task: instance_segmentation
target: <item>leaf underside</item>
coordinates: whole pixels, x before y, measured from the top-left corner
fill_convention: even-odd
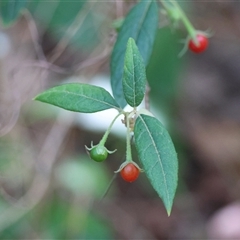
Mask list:
[[[146,84],[146,76],[144,63],[140,53],[135,43],[134,39],[130,38],[128,42],[127,47],[125,58],[124,66],[123,85],[123,90],[125,98],[128,104],[133,107],[139,106],[144,97],[145,90]]]
[[[68,110],[78,112],[87,113],[91,113],[113,108],[120,110],[118,105],[111,95],[105,89],[100,87],[87,84],[77,83],[72,83],[70,84],[66,84],[51,88],[40,94],[36,96],[35,100],[51,104],[62,108]]]
[[[111,60],[111,85],[114,97],[121,107],[124,108],[127,103],[124,96],[122,83],[124,62],[124,58],[128,39],[132,37],[135,41],[143,58],[145,66],[148,64],[149,58],[151,54],[156,32],[158,27],[158,6],[155,1],[141,1],[133,7],[129,13],[126,17],[119,33],[112,53]]]
[[[167,211],[168,215],[170,215],[175,194],[177,186],[178,172],[178,164],[177,155],[173,144],[170,136],[167,131],[161,123],[154,117],[140,114],[137,118],[134,129],[135,143],[139,158],[143,166],[143,168],[153,187],[161,198]]]

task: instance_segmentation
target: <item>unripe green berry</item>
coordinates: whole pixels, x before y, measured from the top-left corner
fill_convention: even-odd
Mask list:
[[[101,162],[105,160],[106,160],[107,156],[108,156],[108,152],[106,148],[104,146],[100,146],[98,145],[94,147],[90,150],[90,155],[91,159],[92,159],[97,162]]]

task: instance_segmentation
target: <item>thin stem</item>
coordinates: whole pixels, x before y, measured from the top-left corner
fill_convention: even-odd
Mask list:
[[[116,178],[117,174],[115,172],[111,180],[110,181],[110,182],[107,187],[104,193],[100,199],[100,202],[103,200],[108,193],[113,183]]]
[[[150,110],[149,98],[150,90],[151,90],[149,85],[147,81],[146,87],[145,98],[145,108],[148,110]]]
[[[181,14],[181,18],[183,23],[188,31],[188,32],[192,39],[195,39],[196,37],[196,31],[195,29],[187,17],[182,9],[179,5],[175,0],[170,0],[171,3],[178,9],[180,14]]]
[[[175,0],[169,0],[169,1],[178,11],[180,13],[181,19],[187,30],[191,38],[196,42],[197,42],[196,37],[196,31],[195,29],[187,17],[182,9],[179,5]],[[169,7],[164,0],[160,0],[160,1],[164,7],[166,9],[170,8]]]
[[[129,115],[127,115],[126,118],[127,123],[127,127],[126,142],[126,162],[132,162],[132,157],[131,146],[131,142],[130,129],[130,125],[129,120],[130,122]]]
[[[105,133],[102,138],[100,142],[99,141],[99,145],[103,145],[104,146],[109,134],[114,123],[118,117],[122,114],[124,113],[122,112],[120,112],[112,121],[110,125]]]

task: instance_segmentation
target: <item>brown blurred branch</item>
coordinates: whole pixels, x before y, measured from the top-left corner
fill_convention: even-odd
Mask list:
[[[149,96],[151,89],[148,82],[146,84],[145,101],[145,108],[150,111],[150,101]]]
[[[47,70],[50,70],[57,73],[64,74],[70,74],[81,70],[88,67],[92,66],[105,60],[109,55],[111,51],[112,47],[112,42],[114,42],[115,36],[110,37],[108,44],[104,46],[100,46],[91,53],[88,58],[83,61],[75,66],[73,66],[71,70],[60,67],[54,64],[63,53],[66,49],[70,41],[74,36],[77,32],[83,23],[85,19],[94,6],[94,2],[89,8],[82,13],[82,11],[79,12],[74,21],[69,27],[64,35],[52,52],[52,55],[49,60],[45,56],[42,49],[41,45],[39,43],[39,36],[36,25],[30,13],[27,11],[25,16],[27,20],[29,28],[35,51],[37,55],[39,60],[34,63],[27,63],[22,66],[25,67],[36,67],[43,68]],[[99,54],[99,49],[104,49],[100,52]]]
[[[92,9],[96,2],[90,2],[91,4],[89,8],[87,10],[83,11],[80,10],[77,15],[72,24],[69,26],[64,35],[60,40],[52,52],[52,56],[50,57],[49,62],[53,63],[54,62],[59,58],[66,49],[70,41],[78,31],[82,25],[87,16]]]
[[[61,111],[55,123],[47,136],[40,152],[38,155],[38,161],[35,163],[41,163],[41,168],[37,168],[37,170],[34,178],[32,184],[24,196],[19,199],[16,203],[1,213],[0,218],[0,231],[2,231],[21,218],[34,208],[43,198],[49,186],[52,168],[56,160],[61,147],[63,143],[67,133],[73,122],[75,117],[74,113],[67,119],[63,116],[67,113]]]
[[[40,39],[36,24],[32,17],[32,15],[26,10],[24,15],[27,21],[28,26],[30,34],[31,34],[32,41],[35,49],[36,55],[37,53],[38,59],[39,59],[43,61],[47,62],[47,60],[40,44],[39,43],[39,39]]]
[[[79,65],[76,67],[75,71],[77,72],[88,67],[92,66],[96,64],[100,64],[102,61],[106,60],[106,59],[109,55],[111,51],[111,47],[109,45],[105,47],[105,48],[98,56],[94,57],[90,57],[85,60]],[[93,55],[95,55],[94,53]]]
[[[42,69],[51,71],[56,73],[63,74],[69,74],[73,72],[69,70],[58,66],[46,61],[42,60],[38,60],[34,62],[33,61],[24,63],[21,67],[31,68],[34,67],[42,68]]]
[[[115,0],[116,8],[116,18],[120,18],[124,16],[124,9],[123,11],[124,7],[123,6],[124,2],[122,1]]]

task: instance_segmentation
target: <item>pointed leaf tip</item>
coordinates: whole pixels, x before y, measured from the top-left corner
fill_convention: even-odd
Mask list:
[[[66,84],[51,88],[40,94],[33,99],[36,100],[54,105],[62,108],[68,110],[77,112],[90,113],[96,112],[108,109],[113,108],[120,110],[119,106],[111,95],[105,89],[100,87],[87,84],[77,83],[73,83],[69,84]]]
[[[167,211],[168,216],[170,216],[174,198],[177,186],[178,174],[178,164],[177,155],[173,144],[171,138],[166,130],[159,120],[154,117],[146,115],[140,114],[136,120],[134,129],[135,143],[137,151],[140,161],[142,164],[147,176],[149,179],[153,187],[161,198]]]
[[[144,97],[146,85],[146,73],[144,63],[141,55],[137,47],[133,38],[129,38],[126,51],[124,64],[123,85],[123,90],[125,98],[128,104],[133,107],[139,106]]]
[[[156,1],[139,1],[130,11],[126,17],[117,38],[117,40],[114,46],[111,58],[111,85],[114,97],[121,107],[124,108],[127,104],[123,91],[122,80],[123,76],[124,58],[126,50],[127,42],[130,37],[135,39],[136,43],[143,58],[145,66],[147,65],[151,54],[155,37],[158,27],[158,6]]]

